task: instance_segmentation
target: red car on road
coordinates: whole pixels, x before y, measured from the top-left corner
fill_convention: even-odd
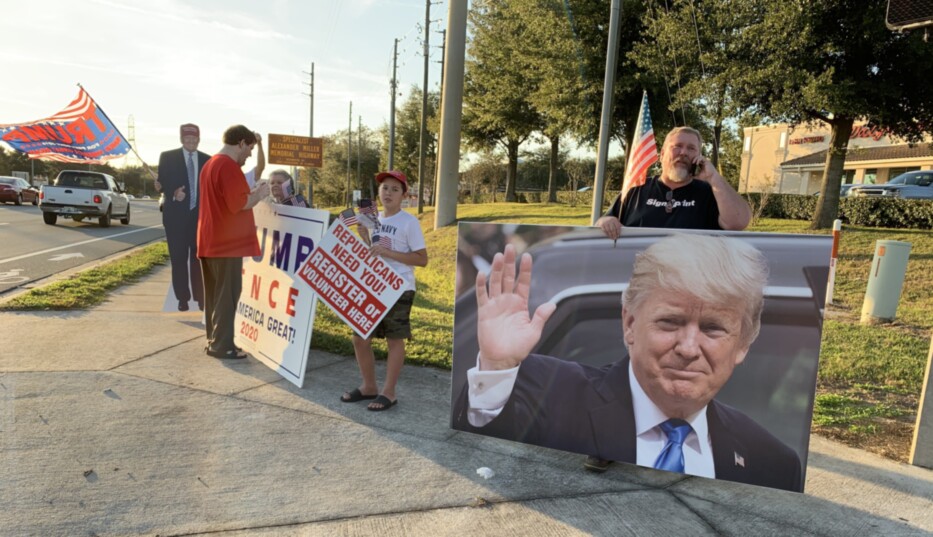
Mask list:
[[[30,202],[35,206],[38,202],[39,190],[32,186],[26,180],[16,177],[0,176],[0,202],[11,202],[17,205],[22,205],[24,201]]]

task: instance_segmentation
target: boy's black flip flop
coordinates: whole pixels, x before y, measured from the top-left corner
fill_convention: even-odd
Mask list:
[[[397,400],[393,401],[389,399],[383,395],[379,395],[370,405],[375,404],[381,404],[381,407],[377,407],[367,406],[367,409],[371,411],[382,411],[387,410],[393,406],[397,404]]]
[[[376,399],[378,395],[364,395],[358,388],[347,392],[340,397],[340,401],[348,403],[357,402],[361,400],[367,400]]]

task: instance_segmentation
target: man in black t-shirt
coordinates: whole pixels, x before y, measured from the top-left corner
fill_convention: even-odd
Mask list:
[[[743,230],[751,220],[751,211],[747,202],[734,190],[709,161],[700,154],[702,139],[698,131],[688,127],[679,127],[672,130],[665,139],[660,156],[662,171],[661,176],[648,178],[645,184],[629,188],[625,193],[624,201],[619,195],[607,213],[595,223],[611,238],[617,239],[623,226],[692,229],[704,229]]]
[[[647,178],[645,184],[631,187],[618,196],[608,211],[596,223],[608,237],[614,240],[620,236],[622,226],[714,230],[744,230],[751,219],[751,210],[748,204],[717,171],[710,161],[700,154],[703,142],[699,131],[689,127],[678,127],[669,132],[663,144],[660,157],[662,172],[660,176]],[[583,466],[588,470],[601,473],[607,469],[611,461],[589,455]]]

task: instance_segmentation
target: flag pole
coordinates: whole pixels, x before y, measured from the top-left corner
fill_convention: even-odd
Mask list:
[[[621,208],[628,190],[635,186],[633,182],[637,179],[639,185],[644,184],[648,168],[658,160],[658,155],[655,137],[653,133],[653,128],[650,118],[650,110],[647,97],[647,91],[644,89],[638,114],[638,118],[632,140],[626,152],[626,165],[620,191],[620,221],[621,219]],[[650,133],[650,143],[647,138]]]
[[[633,138],[626,149],[626,164],[624,171],[620,188],[620,214],[618,215],[621,221],[621,209],[627,189],[626,187],[629,183],[633,154],[636,141],[640,134],[637,127],[641,120],[641,116],[643,112],[643,105],[640,104],[639,109],[639,117],[636,123],[636,128],[633,134]],[[641,102],[643,103],[647,93],[646,90],[643,90],[643,98]]]
[[[85,92],[101,113],[114,128],[123,140],[140,161],[143,165],[143,167],[150,175],[154,179],[158,178],[145,161],[144,161],[133,146],[129,142],[122,133],[118,127],[117,124],[112,121],[103,109],[83,86],[80,82],[76,84],[81,90]]]

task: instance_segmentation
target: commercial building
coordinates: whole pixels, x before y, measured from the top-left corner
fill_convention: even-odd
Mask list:
[[[810,195],[820,191],[827,152],[830,145],[831,128],[824,124],[790,126],[786,123],[745,128],[739,183],[739,192],[762,192],[766,191]],[[912,145],[879,129],[856,123],[850,135],[842,183],[869,184],[881,184],[906,171],[933,169],[933,148],[930,136],[920,143]]]

